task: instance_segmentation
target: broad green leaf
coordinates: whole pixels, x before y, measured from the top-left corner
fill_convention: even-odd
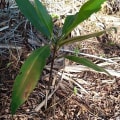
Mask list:
[[[77,12],[75,15],[68,15],[65,20],[65,22],[62,29],[62,34],[68,35],[67,34],[72,30],[66,28],[70,28],[70,25],[71,27],[78,14]],[[67,31],[68,30],[70,31]]]
[[[93,69],[96,71],[108,73],[106,74],[110,75],[106,70],[100,67],[89,60],[85,58],[81,57],[73,56],[66,56],[64,57],[70,60],[83,65]]]
[[[47,29],[49,32],[51,36],[53,32],[53,26],[52,17],[49,15],[47,10],[46,9],[39,0],[35,0],[35,7],[40,21]]]
[[[75,42],[83,41],[84,40],[88,39],[92,37],[96,37],[102,35],[102,34],[107,32],[108,30],[108,32],[114,29],[116,33],[116,28],[112,27],[111,28],[98,32],[92,33],[87,35],[79,36],[67,39],[63,40],[59,40],[58,45],[60,47],[64,45],[71,44]]]
[[[79,11],[80,12],[78,12],[74,15],[67,16],[65,22],[63,26],[62,33],[62,39],[64,39],[76,26],[82,22],[87,19],[94,13],[99,11],[101,7],[101,4],[107,0],[90,0],[88,1],[83,5]]]
[[[46,46],[39,48],[34,51],[33,52],[28,58],[22,66],[19,73],[16,78],[13,86],[12,98],[11,107],[11,113],[14,114],[15,114],[16,110],[25,102],[32,91],[35,87],[37,83],[37,82],[39,79],[43,69],[46,63],[46,59],[48,58],[50,54],[50,50],[49,46]]]
[[[40,6],[41,5],[39,9],[40,11],[39,12],[43,11],[45,13],[43,14],[45,15],[41,14],[41,18],[40,16],[39,18],[40,14],[38,14],[38,11],[37,12],[35,8],[36,8],[38,9],[38,4],[37,7],[34,6],[36,5],[32,5],[30,1],[28,0],[15,0],[22,13],[24,14],[27,19],[28,17],[28,19],[32,24],[32,25],[36,27],[37,31],[38,30],[50,39],[52,36],[52,22],[50,17],[44,7],[40,2]],[[46,24],[46,22],[43,18],[42,20],[42,16],[44,18],[43,16],[45,16],[50,19],[47,20],[51,20]],[[38,0],[37,1],[38,3]]]

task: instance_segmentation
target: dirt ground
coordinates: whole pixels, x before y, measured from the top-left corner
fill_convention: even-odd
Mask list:
[[[46,38],[37,31],[31,25],[24,17],[16,7],[11,7],[13,8],[0,10],[0,107],[0,120],[120,120],[120,62],[120,11],[114,12],[110,14],[101,11],[96,14],[92,15],[89,19],[81,24],[71,33],[69,37],[77,36],[78,35],[82,35],[112,27],[117,27],[117,34],[113,31],[109,32],[99,37],[89,39],[80,43],[76,43],[73,45],[66,46],[60,51],[62,52],[71,54],[75,54],[76,49],[79,56],[83,56],[90,59],[90,60],[106,69],[112,76],[111,77],[103,73],[99,73],[81,65],[73,63],[69,61],[65,60],[65,65],[64,69],[60,67],[64,60],[56,61],[53,75],[55,80],[55,88],[53,88],[53,96],[48,100],[48,104],[46,110],[44,106],[36,112],[37,107],[45,100],[47,80],[49,76],[49,69],[50,65],[48,64],[45,68],[41,77],[36,87],[32,93],[27,101],[17,110],[16,114],[12,117],[10,113],[10,107],[12,88],[15,78],[20,68],[24,61],[33,50],[40,46],[45,44]],[[55,26],[55,33],[57,28]],[[59,21],[61,24],[61,18]]]

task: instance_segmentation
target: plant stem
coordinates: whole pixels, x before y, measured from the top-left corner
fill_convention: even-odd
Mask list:
[[[49,90],[51,85],[52,87],[52,78],[53,80],[52,76],[54,63],[56,51],[57,47],[56,46],[56,44],[53,49],[53,53],[52,58],[50,70],[49,81],[48,88]]]

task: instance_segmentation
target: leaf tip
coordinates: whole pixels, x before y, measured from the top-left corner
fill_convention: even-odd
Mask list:
[[[15,114],[17,110],[16,103],[12,100],[11,104],[10,105],[10,111],[13,116]]]

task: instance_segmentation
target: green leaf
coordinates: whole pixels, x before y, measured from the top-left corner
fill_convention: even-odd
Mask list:
[[[52,37],[53,30],[53,26],[52,17],[49,15],[47,10],[46,9],[39,0],[35,0],[35,7],[40,21],[46,28],[49,32]]]
[[[85,58],[81,57],[73,56],[66,56],[64,57],[70,60],[83,65],[93,69],[96,71],[108,73],[106,74],[110,75],[106,70],[100,67],[89,60]]]
[[[94,13],[99,11],[101,7],[101,4],[107,0],[90,0],[88,1],[83,5],[79,11],[79,12],[74,15],[67,16],[63,27],[62,30],[62,39],[64,39],[76,26],[82,22],[87,19]]]
[[[73,30],[67,29],[71,27],[69,26],[72,26],[72,24],[76,18],[78,14],[77,12],[75,15],[68,15],[65,20],[65,22],[62,29],[62,34],[65,35],[63,34],[68,35],[68,33],[69,33]],[[73,27],[73,29],[74,29],[74,28]]]
[[[49,46],[46,46],[39,48],[34,51],[33,52],[28,58],[22,66],[19,73],[16,78],[14,83],[12,95],[11,109],[11,113],[14,114],[15,114],[16,110],[25,102],[32,91],[35,87],[37,83],[37,82],[39,79],[43,69],[46,63],[46,59],[48,58],[50,54],[50,50]]]
[[[108,30],[108,32],[114,29],[116,33],[116,28],[112,27],[111,28],[98,32],[92,33],[87,35],[79,36],[67,39],[63,40],[59,40],[58,45],[60,47],[64,45],[71,44],[75,42],[83,41],[84,40],[88,39],[92,37],[96,37],[102,35],[102,34],[107,32]]]
[[[52,36],[52,22],[50,17],[45,9],[45,7],[39,2],[40,6],[41,5],[39,9],[39,14],[37,10],[35,9],[36,7],[38,11],[38,7],[39,5],[38,5],[35,7],[35,6],[31,4],[29,0],[15,0],[21,11],[25,16],[32,24],[32,25],[36,27],[37,31],[38,30],[50,39]],[[43,19],[41,19],[45,17],[43,16],[48,16],[46,17],[50,19],[47,20],[51,20],[46,24],[46,21]],[[40,16],[40,12],[42,12],[43,10],[44,14],[45,15],[41,14],[41,17],[38,16]],[[36,2],[38,3],[38,0]]]

